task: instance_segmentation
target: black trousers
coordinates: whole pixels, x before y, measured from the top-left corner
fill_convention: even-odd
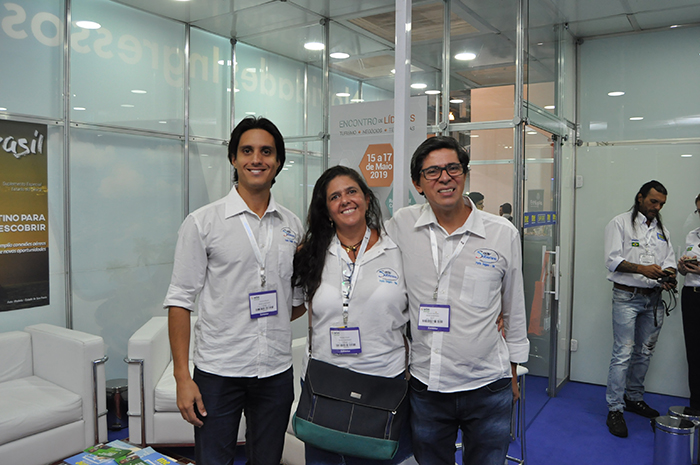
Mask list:
[[[696,409],[700,409],[700,288],[687,287],[683,287],[681,298],[683,327],[688,367],[688,375],[690,394],[690,407]]]

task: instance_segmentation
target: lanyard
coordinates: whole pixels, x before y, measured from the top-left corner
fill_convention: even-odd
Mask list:
[[[439,254],[437,240],[432,223],[429,228],[430,232],[430,236],[432,256],[437,275],[438,276],[437,281],[433,295],[433,300],[437,300],[439,284],[441,279],[454,260],[461,252],[465,245],[469,235],[467,231],[464,232],[458,244],[450,257],[441,269],[439,265]]]
[[[241,221],[245,229],[257,261],[259,266],[259,272],[261,284],[261,287],[265,287],[266,283],[265,264],[265,260],[272,243],[273,229],[273,222],[271,218],[268,218],[268,231],[264,248],[264,255],[260,249],[258,243],[252,231],[244,212],[240,215]]]
[[[348,318],[348,309],[351,296],[359,275],[360,262],[368,245],[371,234],[369,227],[366,227],[366,231],[360,248],[354,263],[346,263],[342,257],[340,241],[338,241],[337,250],[338,260],[341,273],[341,293],[343,304],[343,324],[347,326]]]

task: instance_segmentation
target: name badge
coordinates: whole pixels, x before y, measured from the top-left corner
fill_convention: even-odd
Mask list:
[[[277,296],[277,290],[268,291],[249,293],[249,300],[250,314],[252,319],[275,315],[278,313]]]
[[[332,327],[330,330],[331,350],[332,354],[338,355],[355,354],[361,353],[361,346],[360,331],[358,327]]]
[[[655,262],[655,255],[652,253],[645,253],[640,255],[640,264],[645,265],[653,265]]]
[[[450,326],[450,305],[421,304],[419,310],[418,330],[435,331],[442,331],[449,332]]]

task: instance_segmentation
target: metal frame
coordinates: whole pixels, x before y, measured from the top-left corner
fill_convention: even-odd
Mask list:
[[[101,412],[98,411],[98,375],[97,371],[100,364],[104,364],[108,359],[106,355],[101,358],[92,361],[93,385],[93,400],[94,422],[94,434],[95,444],[100,443],[99,436],[99,418],[103,416],[107,415],[107,409]]]
[[[70,212],[71,205],[70,198],[70,82],[70,68],[72,13],[72,7],[71,0],[65,0],[65,7],[63,62],[64,69],[63,78],[63,125],[64,129],[63,140],[63,203],[64,239],[64,252],[63,256],[65,283],[65,315],[67,328],[73,329],[72,300],[72,276]]]
[[[139,381],[140,403],[139,415],[134,414],[130,409],[127,412],[127,417],[140,416],[141,434],[141,440],[140,444],[142,448],[146,446],[145,405],[144,359],[132,359],[126,356],[123,360],[128,364],[139,364]]]

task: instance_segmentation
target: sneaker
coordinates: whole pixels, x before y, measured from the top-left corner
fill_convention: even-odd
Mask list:
[[[606,424],[608,427],[611,434],[618,437],[624,438],[628,436],[628,431],[623,415],[622,411],[610,411],[608,414]]]
[[[625,397],[625,410],[630,412],[635,413],[647,418],[654,418],[659,416],[660,414],[658,411],[652,408],[642,400],[638,401],[631,401]]]

